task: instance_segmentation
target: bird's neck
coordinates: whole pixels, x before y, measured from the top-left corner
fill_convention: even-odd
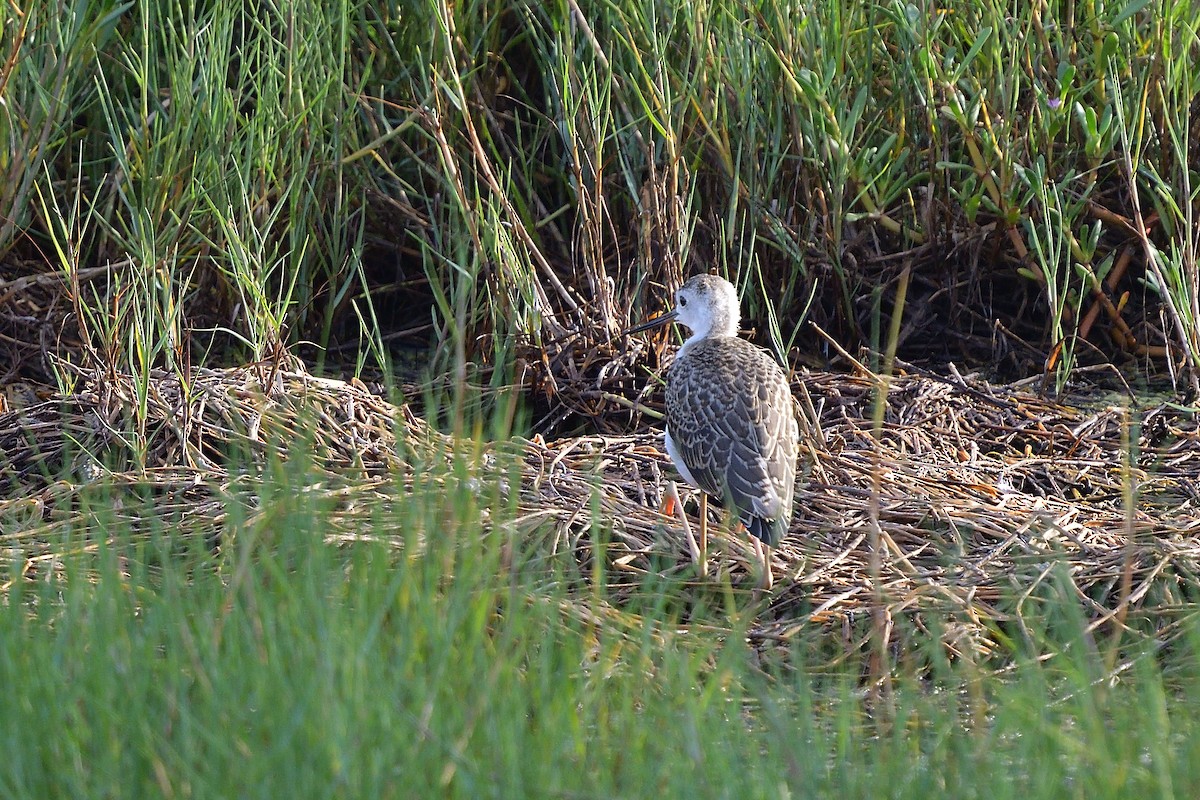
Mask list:
[[[701,325],[692,329],[689,338],[685,341],[677,355],[682,355],[694,344],[707,338],[736,337],[740,321],[739,315],[719,307],[714,309],[712,315],[703,317],[697,321]]]
[[[732,312],[725,309],[718,308],[714,312],[709,329],[705,332],[706,336],[714,338],[721,337],[737,337],[740,321],[740,317],[736,310]]]

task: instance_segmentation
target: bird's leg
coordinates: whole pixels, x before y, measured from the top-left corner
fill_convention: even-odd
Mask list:
[[[679,505],[677,488],[673,482],[669,482],[668,491],[662,502],[661,509],[661,513],[665,516],[674,516]]]
[[[759,584],[759,588],[768,591],[773,587],[773,569],[771,559],[771,547],[760,540],[757,537],[751,536],[751,541],[754,547],[755,552],[759,560],[761,571]]]
[[[707,494],[701,490],[700,497],[700,539],[698,551],[700,572],[701,576],[707,577],[708,573],[707,547],[708,533]]]
[[[669,481],[667,488],[667,498],[677,512],[688,542],[693,561],[701,565],[701,570],[704,571],[704,564],[701,557],[701,550],[697,543],[678,494],[677,484],[673,481]],[[704,523],[702,517],[702,532]]]
[[[758,562],[759,576],[759,582],[754,592],[755,600],[763,590],[770,590],[773,585],[773,570],[771,560],[772,548],[750,533],[746,525],[739,520],[736,523],[736,532],[746,534],[755,557]],[[753,569],[748,560],[747,567]]]

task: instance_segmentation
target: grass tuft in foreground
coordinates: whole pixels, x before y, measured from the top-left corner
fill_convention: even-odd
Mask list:
[[[615,611],[604,591],[568,592],[574,561],[531,552],[505,528],[506,491],[501,480],[480,483],[468,455],[422,470],[423,491],[401,491],[373,511],[358,542],[327,539],[337,495],[315,491],[303,457],[268,467],[262,487],[230,497],[219,557],[155,520],[148,504],[141,528],[115,522],[106,541],[62,531],[54,559],[9,576],[0,618],[0,741],[7,755],[0,770],[0,794],[6,797],[98,796],[489,797],[1052,797],[1190,796],[1200,785],[1200,755],[1194,721],[1200,717],[1200,629],[1178,638],[1168,651],[1127,653],[1107,670],[1071,594],[1049,595],[1038,648],[1048,659],[1023,657],[1000,676],[938,656],[919,677],[896,676],[890,692],[866,690],[854,670],[768,669],[745,643],[744,630],[753,608],[733,609],[690,627],[675,619],[669,584],[648,583],[634,606]],[[100,498],[94,512],[102,517],[117,498]],[[816,644],[802,640],[795,658]],[[485,512],[491,533],[479,534]],[[624,625],[605,624],[616,612]]]

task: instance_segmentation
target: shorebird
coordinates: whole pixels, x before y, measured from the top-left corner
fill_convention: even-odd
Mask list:
[[[699,562],[702,575],[707,569],[707,495],[715,495],[731,505],[749,534],[764,571],[760,585],[769,589],[772,583],[771,552],[787,531],[792,513],[798,444],[798,430],[790,389],[783,370],[767,351],[737,337],[740,313],[736,288],[724,278],[708,274],[691,277],[676,293],[674,310],[629,329],[631,334],[676,320],[692,332],[677,352],[667,376],[665,447],[682,478],[701,491]],[[690,535],[685,516],[679,512]]]

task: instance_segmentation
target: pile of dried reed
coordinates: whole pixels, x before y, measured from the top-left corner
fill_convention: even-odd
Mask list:
[[[1122,401],[1080,409],[974,379],[901,376],[890,382],[878,436],[872,418],[879,383],[871,377],[804,372],[793,382],[802,418],[804,465],[790,534],[775,554],[776,588],[760,606],[750,637],[763,647],[786,646],[805,630],[827,630],[844,653],[861,652],[880,624],[896,650],[912,635],[936,636],[951,653],[989,658],[1009,636],[1037,637],[1030,624],[1047,592],[1073,592],[1095,628],[1123,627],[1139,637],[1170,638],[1200,587],[1199,496],[1200,434],[1194,414],[1168,403],[1137,411]],[[102,515],[86,498],[95,487],[134,493],[177,529],[218,544],[232,498],[253,498],[268,456],[303,441],[321,473],[311,487],[335,502],[327,538],[336,542],[388,535],[372,529],[372,509],[429,486],[418,467],[475,445],[453,442],[410,412],[371,395],[362,385],[311,377],[298,366],[260,365],[232,370],[198,370],[186,390],[173,375],[158,375],[141,398],[128,377],[90,375],[79,393],[0,414],[0,557],[9,576],[14,562],[29,581],[53,569],[64,541],[87,547],[115,517],[140,530],[147,524],[139,504],[109,504]],[[586,582],[595,553],[604,552],[611,615],[644,588],[647,573],[663,574],[687,600],[720,587],[726,578],[750,603],[749,551],[740,536],[729,533],[719,509],[714,512],[712,578],[699,580],[677,522],[658,513],[663,487],[673,473],[655,431],[515,444],[521,479],[515,519],[484,514],[484,533],[499,527],[547,555],[577,559]],[[139,454],[125,445],[139,402],[146,449]],[[505,481],[500,458],[476,458],[479,477]]]

